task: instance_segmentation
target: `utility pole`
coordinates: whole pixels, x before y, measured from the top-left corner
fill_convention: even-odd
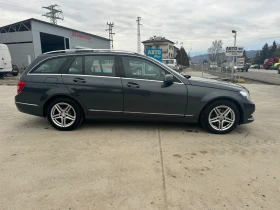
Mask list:
[[[137,21],[136,19],[137,25],[137,52],[140,53],[141,53],[141,41],[140,30],[140,26],[143,25],[139,22],[141,21],[141,17],[137,17]]]
[[[107,28],[106,31],[109,31],[109,36],[110,44],[110,48],[113,49],[113,35],[114,35],[116,34],[112,32],[112,28],[114,27],[114,23],[113,22],[111,23],[112,22],[108,23],[107,21],[107,25],[109,26],[108,30]]]
[[[54,24],[57,24],[57,19],[64,20],[63,13],[61,9],[57,9],[57,7],[60,7],[57,4],[51,5],[47,7],[44,6],[41,8],[46,9],[50,11],[46,13],[41,16],[44,16],[48,18],[50,18],[50,22]]]

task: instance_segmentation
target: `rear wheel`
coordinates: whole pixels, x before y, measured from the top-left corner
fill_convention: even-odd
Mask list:
[[[70,99],[64,98],[60,99],[56,99],[50,103],[47,109],[47,117],[49,122],[52,126],[58,130],[67,131],[73,130],[79,126],[82,123],[83,119],[83,112],[78,104],[74,101]]]
[[[238,109],[236,105],[232,102],[227,100],[218,100],[208,105],[203,111],[200,119],[201,123],[205,129],[212,133],[219,134],[226,134],[230,132],[235,129],[238,124],[240,118],[240,114]]]

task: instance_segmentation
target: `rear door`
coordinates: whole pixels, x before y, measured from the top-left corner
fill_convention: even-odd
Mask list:
[[[163,81],[165,74],[170,74],[169,72],[145,59],[131,56],[123,56],[121,60],[123,64],[122,67],[124,71],[125,77],[122,77],[124,100],[124,115],[150,116],[163,117],[173,117],[177,118],[184,117],[187,104],[187,86],[174,77],[174,83],[170,85],[165,85]]]
[[[82,56],[76,56],[66,71],[62,76],[64,82],[70,91],[81,99],[85,105],[90,115],[122,115],[123,109],[123,99],[121,79],[117,75],[116,67],[115,56],[111,55],[84,55]]]

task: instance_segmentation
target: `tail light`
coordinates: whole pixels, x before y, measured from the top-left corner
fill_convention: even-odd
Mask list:
[[[26,82],[24,81],[18,81],[17,88],[17,93],[19,94],[25,86],[26,84]]]

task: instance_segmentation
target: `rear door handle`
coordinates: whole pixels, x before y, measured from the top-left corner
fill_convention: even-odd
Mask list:
[[[79,83],[86,83],[86,80],[81,78],[74,78],[73,81]]]
[[[141,86],[139,84],[130,82],[127,84],[127,87],[132,88],[138,88]]]

